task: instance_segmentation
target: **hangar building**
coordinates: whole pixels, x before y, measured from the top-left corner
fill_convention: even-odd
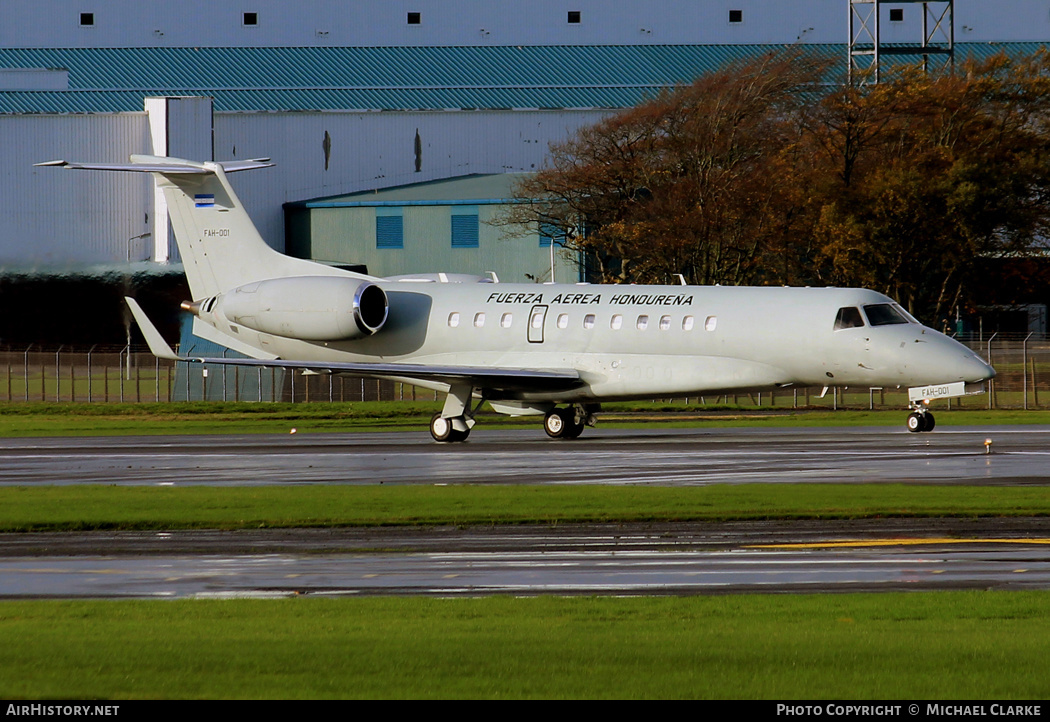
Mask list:
[[[567,138],[574,130],[732,60],[795,44],[846,60],[849,0],[535,0],[525,3],[496,0],[239,0],[228,2],[141,3],[136,0],[17,0],[0,4],[0,231],[0,268],[62,269],[178,261],[162,204],[147,178],[134,174],[79,174],[32,166],[56,158],[120,163],[134,152],[219,160],[271,157],[277,168],[236,177],[234,185],[267,242],[279,250],[325,249],[321,259],[364,264],[381,273],[408,272],[416,256],[406,249],[442,211],[450,220],[425,256],[431,271],[495,270],[506,281],[540,278],[536,264],[499,267],[473,259],[451,243],[451,218],[453,205],[412,205],[411,192],[439,192],[430,182],[469,176],[490,186],[476,201],[504,197],[502,174],[534,171],[542,165],[549,144]],[[1034,52],[1050,35],[1050,0],[953,0],[956,52],[982,56],[1000,51]],[[375,223],[390,207],[373,205],[368,223],[346,205],[341,250],[335,236],[295,235],[298,223],[287,219],[306,209],[315,220],[318,198],[364,204],[363,192],[395,193],[402,211],[405,252],[380,253]],[[921,36],[925,3],[879,1],[881,42],[913,42]],[[456,180],[444,185],[450,203],[463,201]],[[517,239],[540,255],[542,238]]]

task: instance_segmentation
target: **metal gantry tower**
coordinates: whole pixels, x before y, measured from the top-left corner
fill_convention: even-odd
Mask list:
[[[930,70],[931,56],[942,61],[934,65],[940,69],[954,67],[954,0],[848,0],[849,8],[848,78],[850,84],[878,83],[880,78],[880,62],[883,56],[921,56],[923,71]],[[920,44],[901,44],[883,45],[880,35],[880,20],[883,16],[882,6],[888,3],[893,6],[922,4],[922,36]],[[887,13],[903,12],[901,8],[890,8]]]

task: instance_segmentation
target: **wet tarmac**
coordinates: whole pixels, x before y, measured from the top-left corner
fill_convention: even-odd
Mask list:
[[[107,532],[0,536],[0,598],[232,598],[298,596],[552,594],[697,594],[982,589],[1050,589],[1050,519],[1009,519],[1005,520],[901,520],[849,522],[759,522],[728,524],[594,525],[477,529],[260,530],[240,532]]]
[[[841,522],[563,526],[557,527],[217,531],[30,534],[0,534],[0,598],[141,598],[401,594],[686,594],[976,588],[1050,589],[1050,519],[872,520]],[[1050,428],[1024,427],[947,428],[923,435],[890,428],[592,430],[575,442],[550,442],[537,430],[478,429],[465,444],[437,445],[425,433],[0,439],[0,484],[207,485],[437,483],[645,484],[685,485],[803,482],[1047,485],[1050,481]]]
[[[212,485],[435,483],[633,484],[697,485],[737,483],[902,482],[1046,485],[1050,479],[1050,426],[942,427],[931,433],[912,434],[901,428],[874,427],[763,429],[589,429],[580,440],[551,442],[538,430],[476,429],[465,444],[435,444],[426,432],[227,436],[91,437],[0,440],[0,485],[101,483],[123,485],[207,484]]]

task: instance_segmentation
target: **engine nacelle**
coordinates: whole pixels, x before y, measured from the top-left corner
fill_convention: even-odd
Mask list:
[[[336,341],[367,337],[379,331],[385,323],[388,315],[388,299],[382,288],[367,281],[335,276],[304,276],[265,280],[245,285],[221,295],[214,304],[206,303],[204,308],[222,315],[229,321],[260,332],[290,338],[314,341]]]

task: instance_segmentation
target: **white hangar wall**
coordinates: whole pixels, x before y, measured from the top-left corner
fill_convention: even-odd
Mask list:
[[[79,265],[147,259],[151,251],[148,234],[151,230],[151,179],[140,174],[72,172],[53,168],[35,168],[33,164],[54,159],[120,161],[132,153],[149,153],[149,136],[146,113],[77,115],[0,115],[0,168],[4,169],[3,191],[0,195],[0,265],[7,268],[44,267],[66,268]]]
[[[550,142],[565,139],[573,129],[601,118],[604,111],[551,111],[492,111],[327,113],[216,113],[213,119],[215,160],[271,157],[278,167],[233,176],[233,185],[266,241],[277,250],[284,250],[283,203],[468,174],[535,170],[543,163]],[[0,115],[0,167],[5,169],[4,193],[0,194],[0,267],[62,267],[163,259],[163,248],[158,248],[151,177],[140,174],[78,171],[33,167],[34,163],[56,159],[124,163],[131,153],[153,153],[153,144],[146,112],[118,114],[51,115]],[[181,116],[205,124],[206,117],[193,113]],[[419,171],[415,149],[417,132],[420,140]],[[326,171],[325,135],[329,146]]]
[[[283,251],[284,237],[283,203],[476,173],[530,172],[540,168],[551,142],[563,140],[577,127],[599,120],[603,111],[455,111],[447,112],[215,114],[215,159],[271,157],[277,165],[274,169],[238,174],[234,179],[235,186],[264,238],[273,246]],[[418,172],[415,149],[417,132],[420,147]],[[329,150],[326,169],[325,139],[327,134]]]
[[[6,0],[0,4],[0,47],[229,47],[388,46],[660,44],[784,43],[798,38],[807,43],[843,43],[846,32],[848,0],[528,0],[301,0],[292,4],[284,0],[181,0],[175,3],[112,0],[72,3],[66,0]],[[957,41],[1041,41],[1050,36],[1050,3],[1043,0],[955,0]],[[886,2],[884,14],[891,8],[904,8],[904,21],[883,24],[884,41],[914,40],[921,31],[921,5]],[[741,22],[729,23],[728,10],[741,11]],[[569,11],[580,13],[577,22],[569,22]],[[91,24],[83,24],[82,13],[91,13]],[[409,13],[418,13],[418,23],[409,23]]]

